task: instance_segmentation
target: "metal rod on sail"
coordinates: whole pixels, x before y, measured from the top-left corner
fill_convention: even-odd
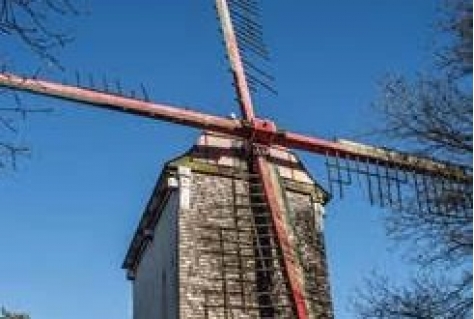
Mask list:
[[[251,123],[255,117],[249,88],[244,70],[243,63],[239,52],[238,45],[230,13],[228,4],[226,0],[216,0],[216,5],[225,41],[226,48],[232,71],[235,80],[235,84],[243,119]]]

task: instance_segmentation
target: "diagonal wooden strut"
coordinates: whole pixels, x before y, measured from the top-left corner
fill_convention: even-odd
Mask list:
[[[270,211],[277,242],[282,253],[284,268],[297,316],[298,319],[308,318],[307,302],[304,296],[302,284],[298,270],[297,259],[294,250],[295,248],[292,244],[285,223],[282,211],[277,200],[277,191],[272,180],[269,164],[264,155],[260,154],[256,154],[254,158],[255,165],[260,177],[268,207]]]

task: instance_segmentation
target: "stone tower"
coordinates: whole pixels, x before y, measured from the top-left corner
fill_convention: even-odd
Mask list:
[[[129,248],[123,265],[133,286],[133,319],[216,318],[294,318],[292,301],[279,250],[275,244],[273,230],[258,179],[249,169],[242,141],[214,133],[207,132],[202,134],[195,146],[184,155],[166,164],[151,196]],[[295,155],[285,149],[272,148],[268,155],[273,167],[272,178],[278,186],[278,201],[285,214],[285,223],[295,250],[298,275],[308,306],[309,318],[333,318],[322,229],[323,207],[329,196],[310,176]]]

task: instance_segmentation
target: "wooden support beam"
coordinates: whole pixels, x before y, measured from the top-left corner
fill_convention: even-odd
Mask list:
[[[288,232],[288,227],[285,223],[284,215],[277,199],[277,189],[275,188],[270,169],[270,164],[266,159],[264,155],[257,154],[254,159],[256,168],[260,177],[268,206],[270,211],[277,242],[283,256],[283,262],[291,293],[292,298],[298,319],[308,319],[308,309],[304,295],[301,279],[298,276],[299,271],[295,256],[295,248],[292,244]]]

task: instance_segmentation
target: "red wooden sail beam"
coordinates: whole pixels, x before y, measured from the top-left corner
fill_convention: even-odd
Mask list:
[[[227,52],[232,72],[234,77],[237,94],[243,118],[248,121],[252,121],[255,117],[251,99],[251,97],[244,69],[240,55],[236,38],[227,2],[226,0],[216,0],[216,7],[220,19]]]
[[[274,186],[275,183],[272,180],[269,164],[264,155],[256,154],[255,159],[255,165],[260,177],[265,195],[273,221],[273,227],[283,258],[283,262],[288,278],[288,284],[291,291],[296,313],[298,319],[308,318],[308,312],[301,282],[298,275],[298,266],[296,262],[295,249],[289,238],[287,228],[284,219],[284,215],[279,205],[277,197],[277,191]]]
[[[462,167],[451,164],[430,159],[401,152],[340,139],[336,141],[330,141],[318,138],[291,132],[285,132],[278,135],[273,143],[291,148],[298,149],[314,153],[325,154],[329,156],[345,158],[361,162],[384,166],[394,167],[404,171],[412,171],[417,173],[443,177],[463,182],[471,182],[472,178]]]
[[[133,114],[197,128],[229,134],[240,135],[237,131],[241,131],[242,126],[239,121],[234,120],[223,117],[211,115],[196,111],[190,110],[180,107],[153,103],[103,92],[36,79],[22,77],[11,74],[0,74],[0,86],[6,87],[39,95],[52,97],[69,101],[77,102],[95,107],[104,108],[116,111]]]
[[[214,131],[247,139],[260,144],[269,145],[277,145],[332,156],[343,157],[375,164],[395,166],[400,169],[444,177],[469,182],[472,177],[467,175],[462,169],[448,164],[398,152],[342,140],[336,142],[296,133],[279,130],[272,121],[255,118],[251,121],[235,120],[177,107],[143,101],[88,89],[65,85],[42,80],[26,78],[6,73],[0,75],[0,86],[6,87],[35,94],[43,95],[82,103],[93,106],[162,120],[201,129]]]

